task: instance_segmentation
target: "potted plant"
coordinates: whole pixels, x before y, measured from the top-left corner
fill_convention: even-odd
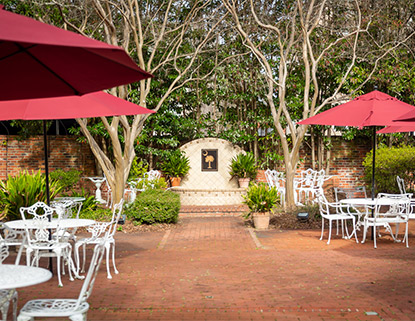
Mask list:
[[[229,166],[230,172],[229,172],[232,177],[237,177],[239,182],[239,186],[242,188],[248,188],[250,180],[256,177],[258,167],[254,155],[251,153],[247,153],[245,154],[241,153],[234,157],[231,161],[230,168]]]
[[[180,185],[181,178],[185,176],[188,172],[190,168],[189,160],[182,151],[178,150],[172,153],[168,156],[166,160],[161,166],[163,173],[170,178],[171,186],[174,187]]]
[[[255,229],[267,229],[269,225],[270,213],[279,201],[279,195],[277,190],[275,187],[269,188],[267,184],[263,183],[257,183],[255,184],[251,184],[247,191],[246,195],[243,195],[244,200],[243,203],[247,205],[250,211],[246,217],[252,217],[254,222]]]

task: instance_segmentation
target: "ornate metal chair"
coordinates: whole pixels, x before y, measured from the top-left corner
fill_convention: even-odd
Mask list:
[[[16,320],[17,310],[17,303],[18,295],[16,290],[14,289],[3,289],[5,290],[0,290],[0,308],[2,315],[2,321],[7,321],[7,316],[10,303],[10,301],[13,301],[13,320]],[[8,247],[6,243],[3,239],[0,238],[0,265],[7,258],[9,254]]]
[[[399,229],[399,224],[405,224],[406,226],[403,241],[406,242],[406,247],[409,247],[408,242],[408,222],[410,210],[410,199],[412,195],[411,193],[401,194],[395,194],[379,193],[377,198],[373,217],[367,214],[364,219],[364,231],[362,243],[364,243],[367,235],[367,231],[370,227],[374,227],[376,231],[379,227],[384,227],[386,231],[390,233],[392,238],[396,243]],[[390,224],[396,224],[396,236],[394,235]],[[374,248],[377,248],[376,238],[377,230],[374,234]],[[385,204],[389,204],[388,209],[384,211]]]
[[[68,317],[72,320],[86,320],[87,312],[89,309],[89,305],[87,301],[92,292],[93,286],[103,257],[105,240],[103,240],[95,246],[89,269],[80,292],[78,299],[46,299],[32,300],[27,302],[20,311],[17,321],[24,321],[33,320],[34,317]]]
[[[324,195],[325,194],[318,193],[317,198],[322,219],[322,227],[320,240],[324,239],[323,238],[324,232],[324,220],[327,220],[329,225],[329,232],[327,244],[330,244],[331,237],[332,231],[332,221],[340,221],[342,222],[346,220],[352,220],[353,232],[349,234],[346,226],[346,230],[346,237],[345,237],[343,228],[342,231],[342,237],[350,239],[354,234],[357,244],[358,241],[355,228],[355,216],[351,214],[345,213],[340,212],[339,208],[343,205],[337,202],[333,203],[329,203]]]
[[[99,222],[87,228],[88,232],[92,233],[91,237],[80,239],[76,241],[74,250],[75,254],[75,260],[78,273],[80,268],[79,249],[82,245],[83,249],[83,263],[81,272],[83,273],[85,268],[86,245],[91,244],[95,244],[99,243],[103,240],[105,241],[104,244],[106,251],[106,258],[107,276],[110,280],[112,277],[110,273],[109,262],[109,254],[112,246],[112,259],[113,263],[114,271],[117,275],[120,272],[116,269],[115,260],[115,242],[114,235],[116,231],[118,222],[122,212],[124,199],[122,199],[118,204],[114,205],[111,222]]]
[[[136,198],[137,192],[141,192],[149,188],[154,188],[154,182],[155,180],[160,178],[161,176],[161,172],[157,170],[149,170],[151,171],[145,173],[142,178],[128,182],[129,188],[125,190],[130,192],[130,196],[128,202],[130,203],[134,202],[135,198]]]
[[[286,193],[285,186],[285,181],[284,174],[285,173],[274,170],[267,169],[265,172],[266,179],[269,187],[275,187],[280,195],[281,205],[285,205],[285,191]]]
[[[16,257],[15,263],[17,266],[20,262],[20,260],[23,250],[24,236],[25,232],[21,230],[16,230],[7,228],[4,224],[0,222],[0,240],[4,239],[3,240],[8,247],[12,246],[19,247],[18,253]]]
[[[71,269],[73,262],[71,256],[71,252],[72,248],[70,243],[63,238],[57,237],[51,237],[49,232],[50,226],[49,221],[51,216],[53,215],[54,209],[42,202],[38,202],[29,207],[21,207],[20,211],[25,227],[27,241],[25,245],[26,251],[26,261],[28,266],[33,265],[38,266],[41,257],[56,257],[57,261],[57,271],[59,286],[63,286],[61,279],[61,258],[63,258],[63,262],[68,264],[69,276],[71,281],[73,281]],[[59,225],[60,221],[60,216],[58,212],[58,217],[56,220],[55,218],[56,226],[54,234],[57,236],[64,235]],[[28,226],[27,221],[29,216],[32,220],[35,228]],[[33,260],[31,257],[33,253]]]
[[[82,206],[82,202],[63,198],[63,199],[56,201],[51,202],[51,207],[54,208],[55,212],[59,214],[61,219],[67,219],[74,218],[78,219]],[[73,228],[69,230],[71,231],[65,230],[61,230],[61,235],[58,236],[61,238],[65,238],[66,240],[75,241],[77,236],[75,235],[77,228]]]

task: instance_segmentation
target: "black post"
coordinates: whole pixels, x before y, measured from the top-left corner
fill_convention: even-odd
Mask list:
[[[46,193],[46,197],[47,205],[50,206],[50,200],[49,181],[49,177],[48,158],[47,131],[46,120],[43,120],[43,124],[44,144],[44,157],[45,167]],[[49,260],[49,269],[53,274],[53,266],[52,257],[50,257]],[[51,229],[48,230],[49,234],[49,239],[50,241],[52,237],[52,233]],[[48,219],[50,223],[52,219],[52,217],[53,216],[49,215]]]
[[[372,149],[373,147],[372,154],[372,193],[371,191],[372,202],[375,198],[375,162],[376,156],[376,126],[372,126],[372,136],[373,141],[372,142]],[[371,237],[373,241],[374,237],[374,236],[376,232],[376,228],[374,225],[372,228],[372,233]],[[372,217],[374,217],[374,205],[371,210]]]

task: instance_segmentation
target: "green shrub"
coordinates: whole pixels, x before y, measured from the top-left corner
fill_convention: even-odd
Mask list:
[[[19,207],[27,207],[32,205],[39,201],[46,202],[46,177],[39,171],[31,174],[27,171],[23,171],[14,177],[9,175],[7,181],[0,181],[0,201],[3,207],[3,213],[7,220],[14,220],[22,218],[19,211]],[[63,189],[58,180],[49,179],[50,197],[51,200]]]
[[[74,170],[64,171],[59,169],[50,173],[50,179],[55,180],[59,180],[60,184],[63,188],[64,191],[68,191],[70,190],[79,182],[81,173],[80,171]]]
[[[138,194],[134,203],[126,208],[124,212],[127,216],[140,224],[170,223],[177,223],[180,207],[180,198],[178,194],[168,191],[157,189],[150,189]]]
[[[131,168],[129,174],[129,180],[134,180],[140,177],[144,177],[143,176],[148,170],[148,164],[145,164],[143,160],[138,161],[138,160],[137,156],[132,163]]]
[[[396,175],[402,177],[408,187],[407,192],[414,192],[415,177],[412,175],[415,171],[415,148],[407,146],[403,147],[391,147],[391,148],[383,146],[377,149],[376,153],[375,168],[376,193],[382,192],[389,193],[399,193],[399,190],[396,179]],[[372,174],[372,151],[367,154],[363,163],[365,170],[365,181],[368,187],[368,190],[371,190]]]
[[[190,163],[189,159],[185,154],[185,153],[179,150],[175,150],[177,151],[172,152],[162,164],[161,166],[161,170],[162,170],[164,174],[170,177],[183,177],[189,172],[190,168]]]

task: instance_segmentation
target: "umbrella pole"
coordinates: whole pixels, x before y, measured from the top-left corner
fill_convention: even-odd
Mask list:
[[[372,186],[371,195],[373,201],[375,197],[375,169],[376,149],[376,126],[372,126],[372,146],[373,150],[372,155]],[[376,232],[376,228],[374,225],[372,228],[372,232],[371,239],[373,240]],[[374,216],[374,207],[372,207],[371,212],[373,218]]]
[[[50,206],[49,179],[48,157],[47,138],[47,131],[46,120],[43,120],[43,126],[44,146],[44,151],[45,167],[46,193],[46,197],[47,205]],[[52,257],[49,257],[49,269],[53,274],[53,266]],[[49,228],[49,240],[51,240],[52,236],[52,232]],[[49,222],[50,222],[52,218],[50,214],[48,218]]]

